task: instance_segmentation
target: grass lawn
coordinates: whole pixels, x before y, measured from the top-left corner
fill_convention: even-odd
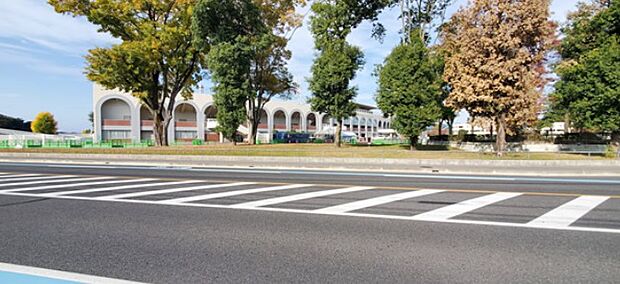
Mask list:
[[[242,156],[315,157],[356,158],[392,158],[405,159],[409,158],[426,159],[475,159],[492,160],[496,159],[515,160],[573,160],[606,159],[600,156],[587,157],[588,155],[547,153],[510,153],[501,158],[496,157],[493,153],[474,153],[455,150],[436,149],[432,150],[422,148],[415,151],[409,151],[408,147],[395,145],[385,146],[358,146],[346,145],[339,149],[331,144],[282,144],[260,145],[246,145],[214,144],[216,145],[192,146],[174,146],[162,148],[153,147],[145,148],[111,148],[107,149],[93,148],[89,149],[73,148],[58,148],[0,149],[0,152],[35,153],[118,154],[145,154],[168,155],[207,155]]]

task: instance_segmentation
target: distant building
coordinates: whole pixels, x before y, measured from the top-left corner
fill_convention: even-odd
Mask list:
[[[555,122],[549,127],[545,127],[540,130],[540,134],[545,136],[549,136],[554,137],[562,135],[565,133],[565,122]]]
[[[135,98],[129,94],[113,90],[107,90],[100,86],[95,84],[93,88],[94,135],[95,141],[118,140],[130,140],[134,141],[151,140],[153,136],[153,122],[150,112]],[[223,141],[221,135],[215,131],[217,124],[216,115],[217,111],[214,106],[212,95],[194,94],[193,99],[189,100],[180,99],[175,103],[172,121],[168,130],[169,142],[182,141],[191,141],[197,139],[208,141]],[[312,133],[336,125],[335,120],[324,114],[311,111],[310,105],[289,101],[282,101],[274,100],[266,104],[262,112],[259,128],[259,135],[270,141],[275,131],[292,131]],[[386,118],[373,106],[358,104],[355,116],[344,120],[344,130],[355,132],[360,139],[368,139],[376,135],[379,129],[390,129],[390,120]],[[238,130],[243,135],[248,135],[248,129],[246,125],[241,125]]]
[[[461,130],[467,131],[467,134],[482,135],[490,135],[491,133],[490,129],[485,128],[467,123],[459,123],[453,125],[453,132],[454,134],[458,134]]]

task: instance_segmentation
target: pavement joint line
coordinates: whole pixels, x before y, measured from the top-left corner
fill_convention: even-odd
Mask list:
[[[442,188],[436,190],[442,190],[448,192],[475,193],[488,194],[502,192],[516,192],[521,193],[524,195],[545,196],[554,197],[569,197],[592,196],[602,196],[609,197],[609,199],[620,199],[620,195],[606,195],[598,194],[600,195],[585,193],[566,193],[544,192],[527,192],[511,191],[489,190],[463,189],[446,189]],[[196,180],[205,182],[222,183],[228,183],[243,182],[238,180],[222,179],[214,180],[174,177],[153,177],[153,179],[168,180],[172,181],[177,180]],[[421,190],[425,188],[411,187],[385,186],[372,186],[379,190]],[[328,183],[324,184],[313,184],[313,186],[330,187],[334,187],[338,188],[343,187],[350,187],[359,186],[361,185],[341,184],[333,184]],[[265,185],[287,185],[292,183],[280,182],[272,182],[250,181],[254,184]],[[146,178],[142,176],[126,175],[126,176],[108,177],[111,178],[124,178],[132,179]],[[77,177],[97,177],[101,175],[73,175]]]
[[[561,227],[556,226],[530,225],[526,223],[517,223],[486,221],[451,219],[413,219],[409,216],[388,215],[346,212],[342,213],[323,213],[312,210],[292,209],[268,207],[242,208],[236,208],[229,205],[208,204],[200,203],[163,203],[159,201],[155,201],[128,199],[120,199],[110,200],[71,196],[60,196],[51,198],[87,201],[112,202],[152,205],[179,206],[185,207],[231,209],[236,210],[248,210],[304,214],[325,215],[336,216],[372,218],[398,220],[403,221],[444,223],[455,224],[480,225],[532,229],[543,229],[563,231],[575,231],[595,233],[605,233],[620,234],[620,229],[597,228],[593,227],[565,226]],[[0,193],[1,195],[31,197],[39,197],[41,195],[24,193]]]
[[[192,171],[218,171],[233,172],[262,171],[272,173],[287,173],[302,172],[305,174],[317,174],[314,171],[330,175],[376,175],[381,176],[390,175],[413,176],[433,178],[441,178],[445,176],[448,178],[461,177],[464,179],[476,179],[466,175],[474,173],[447,172],[442,174],[432,174],[426,171],[402,171],[399,173],[395,173],[378,169],[349,169],[345,172],[337,168],[330,169],[320,168],[315,169],[311,168],[300,167],[264,168],[260,167],[256,168],[244,166],[225,166],[219,167],[211,165],[207,166],[203,165],[175,165],[171,168],[169,163],[160,164],[154,163],[128,163],[112,162],[112,164],[99,162],[94,163],[88,160],[79,161],[55,160],[44,161],[30,160],[26,160],[22,162],[13,160],[0,158],[0,162],[4,162],[5,165],[28,166],[28,164],[51,168],[53,167],[64,168],[89,168],[112,169],[139,169],[162,170],[182,170],[188,168]],[[521,181],[529,180],[532,181],[559,181],[561,182],[572,181],[576,183],[587,183],[593,180],[569,178],[567,177],[574,177],[574,174],[557,174],[555,178],[553,176],[537,175],[538,173],[531,173],[525,174],[519,173],[515,173],[509,178]],[[505,180],[507,173],[478,173],[484,179],[495,179],[497,178]],[[620,184],[620,180],[598,180],[593,183],[605,183]],[[603,174],[598,176],[615,177],[619,176],[614,172],[614,174]],[[380,171],[376,173],[368,173],[369,170]],[[595,176],[597,175],[584,175],[584,177],[589,176]],[[559,178],[559,176],[566,176],[566,178]]]
[[[0,273],[5,272],[31,276],[38,278],[44,278],[42,279],[35,279],[36,283],[44,283],[51,280],[67,281],[69,283],[93,283],[126,284],[138,284],[139,282],[97,276],[63,271],[43,268],[19,265],[0,262]]]

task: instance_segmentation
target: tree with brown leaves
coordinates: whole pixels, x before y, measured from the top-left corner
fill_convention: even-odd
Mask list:
[[[539,87],[540,73],[537,68],[543,61],[554,34],[553,26],[549,22],[549,13],[550,0],[477,0],[455,14],[443,30],[442,37],[444,47],[448,54],[444,77],[453,89],[447,99],[447,105],[467,110],[472,116],[489,118],[494,121],[497,129],[496,148],[498,155],[502,155],[506,146],[506,133],[535,120],[540,105],[541,91]]]

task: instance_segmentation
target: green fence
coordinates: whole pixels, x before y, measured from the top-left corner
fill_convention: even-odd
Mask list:
[[[15,140],[0,140],[0,149],[19,148],[57,148],[55,149],[64,148],[143,148],[155,145],[152,141],[146,140],[139,142],[134,142],[119,140],[106,141],[97,143],[95,143],[91,140],[71,140],[57,141],[27,140],[23,141]]]

